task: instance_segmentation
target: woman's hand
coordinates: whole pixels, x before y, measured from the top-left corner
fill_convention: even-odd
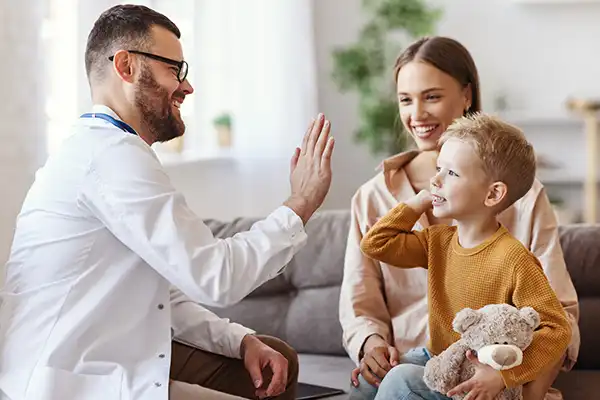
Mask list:
[[[352,373],[352,383],[354,387],[359,387],[358,374],[362,375],[365,380],[372,386],[378,387],[382,380],[389,370],[398,364],[400,356],[398,351],[394,346],[390,346],[384,339],[377,335],[372,335],[366,341],[364,347],[364,355],[360,363],[359,367],[354,369]]]

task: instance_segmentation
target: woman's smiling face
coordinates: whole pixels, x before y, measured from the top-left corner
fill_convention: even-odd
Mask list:
[[[399,70],[397,77],[397,91],[400,116],[404,126],[416,142],[418,149],[422,151],[438,150],[438,140],[447,127],[457,118],[463,115],[471,104],[471,89],[468,84],[465,88],[452,76],[425,62],[416,60],[408,63]]]

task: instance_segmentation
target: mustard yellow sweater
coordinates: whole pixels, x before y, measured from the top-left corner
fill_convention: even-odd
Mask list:
[[[537,258],[502,226],[492,237],[474,248],[463,248],[459,243],[456,228],[445,225],[434,225],[422,231],[411,231],[420,216],[406,204],[400,204],[371,228],[361,241],[361,249],[366,256],[396,267],[405,268],[421,267],[428,268],[429,350],[436,356],[461,337],[452,329],[452,322],[457,312],[466,307],[476,309],[489,304],[510,304],[520,308],[526,306],[532,307],[540,314],[541,324],[535,333],[531,345],[524,351],[523,362],[520,366],[501,372],[507,388],[531,382],[546,368],[557,363],[566,350],[571,337],[571,329],[563,309],[548,281]]]

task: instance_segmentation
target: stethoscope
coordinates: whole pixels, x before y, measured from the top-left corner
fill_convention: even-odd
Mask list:
[[[96,118],[104,120],[124,131],[132,134],[137,135],[135,131],[131,126],[124,122],[120,120],[116,119],[109,115],[104,113],[85,113],[80,116],[80,118]]]

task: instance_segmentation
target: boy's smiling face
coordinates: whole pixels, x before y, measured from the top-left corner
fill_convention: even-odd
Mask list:
[[[458,220],[472,219],[474,217],[484,215],[492,211],[485,203],[489,195],[491,182],[484,170],[481,161],[477,155],[472,144],[466,141],[454,138],[450,138],[442,145],[437,162],[437,173],[431,180],[431,191],[433,199],[433,215],[438,218],[450,218]]]

